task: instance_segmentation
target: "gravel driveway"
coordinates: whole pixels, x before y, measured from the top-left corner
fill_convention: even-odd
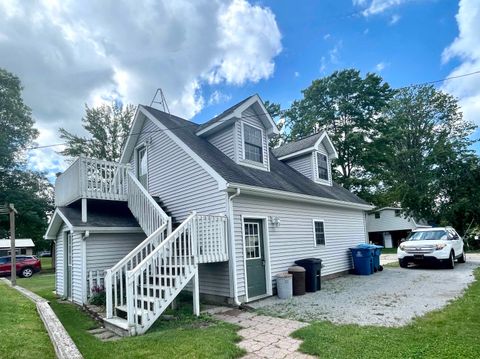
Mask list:
[[[272,297],[252,303],[251,306],[268,314],[306,321],[325,320],[336,323],[349,324],[389,326],[402,326],[411,321],[414,317],[423,315],[428,312],[445,306],[449,301],[461,295],[464,290],[474,279],[473,270],[480,265],[480,254],[468,255],[467,264],[456,264],[455,270],[441,269],[429,269],[416,267],[405,269],[397,267],[386,268],[381,272],[368,276],[361,276],[349,275],[322,282],[322,290],[315,293],[310,293],[287,300],[281,300],[276,297]]]

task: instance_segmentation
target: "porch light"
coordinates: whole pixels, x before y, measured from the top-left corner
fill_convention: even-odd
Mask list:
[[[280,218],[276,216],[272,216],[269,218],[272,225],[276,227],[279,227],[280,225]]]

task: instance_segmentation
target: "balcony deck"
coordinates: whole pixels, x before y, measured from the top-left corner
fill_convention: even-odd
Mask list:
[[[92,159],[83,157],[79,157],[56,179],[55,188],[55,206],[65,206],[74,202],[82,198],[91,199],[97,199],[117,201],[127,201],[127,173],[130,168],[129,164],[122,164],[114,162]]]

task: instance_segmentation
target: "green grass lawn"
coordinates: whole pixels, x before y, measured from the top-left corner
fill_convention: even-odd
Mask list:
[[[326,322],[317,322],[294,333],[295,337],[305,341],[301,346],[302,351],[325,358],[469,358],[480,358],[480,267],[475,272],[476,281],[469,287],[464,296],[456,300],[440,311],[435,311],[415,320],[410,325],[399,328],[387,328],[370,326],[364,327],[353,325],[336,325]]]
[[[243,351],[236,346],[236,342],[240,339],[236,333],[238,328],[232,325],[214,320],[205,316],[198,318],[191,315],[191,307],[180,305],[177,314],[179,319],[168,321],[159,321],[143,336],[126,338],[113,342],[101,342],[86,331],[97,326],[78,306],[58,302],[53,294],[54,274],[45,275],[36,275],[28,279],[20,279],[18,283],[49,300],[53,309],[86,359],[91,358],[175,358],[179,357],[186,358],[235,358],[242,355]]]
[[[15,290],[0,281],[0,316],[1,320],[0,331],[0,358],[55,358],[54,350],[51,344],[49,337],[37,312],[35,304]]]
[[[382,254],[396,254],[397,252],[397,248],[383,248],[382,250]]]
[[[41,264],[42,266],[42,270],[43,272],[48,271],[53,271],[52,266],[52,257],[40,257]]]

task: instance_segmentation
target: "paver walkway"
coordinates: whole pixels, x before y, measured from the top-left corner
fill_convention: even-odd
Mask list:
[[[296,358],[301,359],[314,357],[298,352],[301,341],[290,337],[290,333],[309,324],[287,319],[276,318],[257,314],[241,310],[224,307],[218,307],[205,311],[211,314],[216,318],[223,321],[238,325],[243,328],[238,333],[243,339],[238,345],[248,353],[244,358],[280,358],[291,359]]]

